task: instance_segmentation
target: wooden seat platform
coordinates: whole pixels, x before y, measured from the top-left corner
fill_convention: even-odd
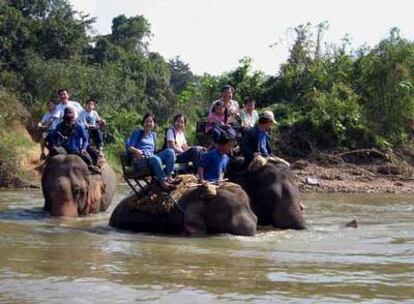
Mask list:
[[[153,175],[152,171],[150,167],[145,167],[137,171],[133,166],[131,162],[125,155],[126,154],[121,154],[120,158],[121,160],[122,169],[123,173],[123,177],[126,182],[130,187],[138,196],[142,195],[142,191],[147,191],[151,182],[152,182]],[[181,174],[193,172],[193,168],[192,163],[184,164],[180,164],[176,163],[174,166],[174,172],[177,174]]]

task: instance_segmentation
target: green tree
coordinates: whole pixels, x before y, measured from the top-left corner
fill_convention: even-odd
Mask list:
[[[360,73],[357,79],[361,93],[363,103],[369,125],[388,138],[398,141],[403,138],[407,124],[407,120],[414,117],[414,44],[401,37],[398,29],[395,28],[390,31],[389,37],[383,40],[365,56],[359,58],[356,64]]]
[[[178,56],[169,60],[170,73],[171,75],[170,83],[174,92],[178,94],[185,90],[190,83],[194,81],[194,76],[190,69],[189,65],[182,61]]]
[[[149,38],[151,32],[149,22],[142,16],[136,16],[128,18],[124,15],[119,16],[114,18],[112,22],[112,32],[111,37],[113,43],[122,47],[125,51],[144,50],[146,47],[146,45],[143,38]]]

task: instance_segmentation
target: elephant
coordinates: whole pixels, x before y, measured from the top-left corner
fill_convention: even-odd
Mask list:
[[[296,230],[306,229],[302,206],[300,202],[300,194],[298,186],[294,183],[292,171],[288,165],[281,163],[276,163],[269,161],[256,168],[246,168],[243,158],[234,158],[230,163],[226,175],[229,180],[241,186],[247,193],[250,198],[251,208],[258,218],[258,225],[264,226],[268,225],[272,225],[276,228],[283,229],[298,229]]]
[[[131,195],[123,199],[118,205],[113,212],[110,219],[109,225],[116,228],[140,232],[193,236],[202,236],[210,234],[218,234],[225,233],[244,236],[254,236],[256,232],[257,222],[257,218],[251,209],[249,203],[249,198],[243,189],[236,184],[231,187],[225,188],[218,188],[216,195],[211,196],[203,195],[205,191],[199,187],[188,190],[178,199],[176,207],[169,212],[157,213],[151,213],[138,208],[136,201],[140,198],[135,194]]]
[[[45,199],[44,209],[49,212],[51,216],[74,217],[83,216],[104,211],[109,207],[115,193],[116,183],[116,176],[114,170],[107,164],[103,165],[101,174],[91,174],[85,162],[78,155],[58,154],[48,160],[43,172],[41,181],[43,194]]]

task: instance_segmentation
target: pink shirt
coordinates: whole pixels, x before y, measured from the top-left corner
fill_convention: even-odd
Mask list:
[[[207,121],[206,132],[209,132],[213,127],[214,123],[220,123],[224,124],[224,114],[222,115],[218,115],[214,113],[210,113],[207,118]]]

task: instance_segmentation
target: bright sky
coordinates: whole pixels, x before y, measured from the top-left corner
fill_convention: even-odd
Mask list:
[[[414,0],[349,0],[345,1],[319,0],[186,0],[70,0],[76,10],[83,11],[97,18],[96,28],[98,34],[106,34],[110,32],[112,18],[121,14],[128,16],[143,15],[150,21],[153,35],[150,45],[150,50],[158,52],[167,59],[177,56],[189,64],[193,72],[200,74],[205,72],[216,74],[231,70],[237,66],[240,59],[246,56],[252,57],[254,61],[254,68],[274,75],[280,64],[286,60],[289,46],[293,39],[291,28],[299,24],[309,22],[315,25],[325,20],[329,22],[329,30],[325,36],[325,41],[337,43],[347,32],[351,35],[354,47],[364,44],[373,45],[386,36],[391,27],[396,26],[400,28],[403,36],[409,39],[414,40]],[[276,41],[278,46],[270,48]]]

